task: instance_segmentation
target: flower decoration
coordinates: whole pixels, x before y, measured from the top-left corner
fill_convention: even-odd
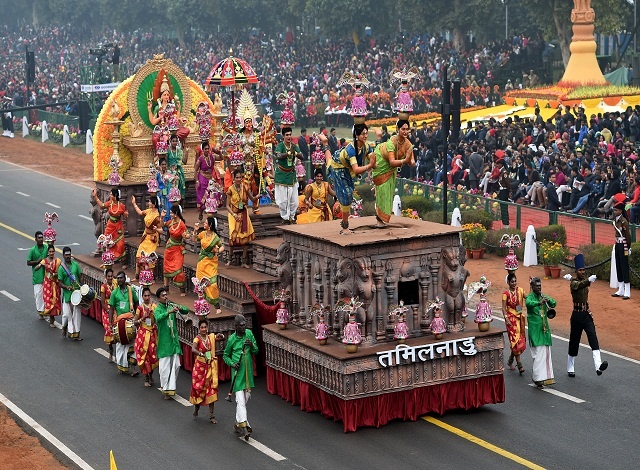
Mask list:
[[[409,308],[405,306],[403,301],[401,300],[398,306],[393,306],[391,311],[390,316],[396,317],[398,321],[394,326],[394,339],[398,340],[402,340],[406,339],[409,335],[408,327],[405,321],[405,315],[409,310]]]
[[[568,250],[561,243],[548,240],[545,240],[540,243],[539,248],[539,254],[542,259],[543,265],[550,266],[557,266],[561,262],[565,260],[568,255]]]
[[[408,209],[403,209],[401,213],[403,217],[412,218],[410,219],[421,220],[417,211],[411,208],[406,208]]]
[[[149,286],[153,284],[155,280],[153,272],[158,259],[157,253],[153,252],[147,254],[142,250],[138,259],[138,263],[141,268],[139,275],[139,281],[140,285],[145,286]]]
[[[217,208],[222,204],[223,188],[213,179],[209,181],[206,191],[205,198],[205,212],[211,214],[217,212]]]
[[[348,301],[342,300],[338,301],[335,308],[336,314],[340,312],[347,312],[349,316],[349,320],[347,324],[345,324],[343,331],[343,337],[342,342],[345,344],[349,344],[356,345],[362,343],[362,336],[360,332],[360,329],[355,317],[357,309],[361,307],[364,304],[356,297],[351,297]]]
[[[109,165],[111,169],[111,173],[109,175],[109,184],[113,186],[117,186],[120,184],[121,180],[118,170],[122,166],[122,162],[117,155],[112,155],[109,162]]]
[[[296,158],[295,169],[297,179],[298,178],[304,178],[306,174],[306,171],[304,166],[302,162],[299,158]]]
[[[289,290],[283,288],[274,291],[273,298],[274,298],[274,302],[278,302],[278,308],[276,312],[276,323],[282,325],[288,324],[290,317],[289,312],[287,308],[287,304],[291,299],[291,294]]]
[[[399,114],[403,113],[408,117],[408,113],[413,112],[413,104],[411,96],[409,92],[409,82],[414,79],[420,79],[420,73],[418,68],[414,66],[408,69],[404,68],[403,70],[395,69],[391,72],[390,80],[392,84],[399,82],[401,85],[398,91],[396,99],[395,109]],[[401,117],[405,117],[405,116],[398,116]]]
[[[352,86],[354,90],[354,95],[351,101],[350,115],[354,117],[354,121],[356,124],[364,122],[364,117],[368,114],[367,103],[363,95],[363,89],[368,87],[370,84],[369,80],[361,73],[352,74],[351,72],[345,72],[341,77],[336,84],[337,88],[347,84]]]
[[[197,105],[196,110],[196,122],[199,127],[199,137],[202,142],[206,142],[210,140],[212,121],[212,117],[213,117],[207,102],[202,101]]]
[[[325,152],[320,148],[322,147],[317,133],[315,131],[311,138],[310,144],[314,147],[314,151],[312,152],[310,157],[312,163],[315,167],[319,167],[323,166],[326,162]]]
[[[173,203],[179,202],[182,198],[179,188],[174,186],[175,187],[170,188],[167,198],[167,200]]]
[[[43,239],[47,244],[51,244],[55,243],[57,235],[56,231],[52,226],[53,221],[59,222],[59,218],[56,212],[51,213],[45,212],[44,218],[43,222],[47,223],[47,228],[43,234]]]
[[[196,277],[192,277],[192,282],[194,286],[194,293],[198,294],[198,299],[194,301],[194,312],[197,316],[204,317],[208,316],[210,312],[210,305],[204,297],[204,293],[205,289],[210,285],[209,280],[205,278],[200,279]]]
[[[470,224],[465,224],[461,227],[465,230],[461,234],[463,244],[465,248],[472,249],[480,249],[486,235],[486,228],[482,224],[476,223]]]
[[[481,295],[481,298],[484,294],[486,296],[487,289],[492,285],[491,281],[487,280],[485,275],[482,275],[479,280],[479,281],[471,283],[468,287],[468,301],[477,293]]]
[[[441,309],[444,302],[439,299],[437,296],[427,307],[427,312],[433,310],[434,312],[434,316],[430,324],[430,327],[433,334],[441,334],[446,332],[446,323],[444,319],[440,316]]]
[[[295,118],[292,109],[295,103],[295,93],[291,92],[287,94],[281,93],[277,96],[276,101],[279,104],[284,105],[284,109],[281,114],[280,121],[282,126],[291,126],[295,123]]]
[[[97,240],[97,244],[99,248],[102,252],[101,258],[103,266],[110,266],[114,264],[116,256],[110,249],[114,246],[115,243],[111,235],[101,234]]]
[[[325,306],[321,303],[317,303],[312,306],[311,312],[310,312],[312,316],[317,316],[318,322],[315,328],[315,338],[318,340],[326,340],[330,335],[330,330],[329,326],[325,322],[325,315],[329,312],[329,308]]]

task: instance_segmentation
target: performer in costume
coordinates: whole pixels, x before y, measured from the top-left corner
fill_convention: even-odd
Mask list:
[[[112,188],[109,201],[103,202],[98,198],[96,189],[93,190],[93,196],[100,209],[107,208],[108,212],[108,219],[104,234],[111,235],[114,244],[111,250],[115,256],[115,261],[122,261],[124,270],[126,267],[126,255],[124,235],[123,218],[129,217],[125,204],[120,202],[120,191],[116,188]]]
[[[76,261],[72,259],[70,247],[63,247],[63,261],[58,270],[58,279],[63,292],[62,317],[62,334],[65,338],[68,332],[68,337],[79,342],[83,340],[80,336],[81,314],[79,305],[72,305],[71,300],[71,295],[73,291],[80,288],[80,280],[81,270],[79,265]]]
[[[117,287],[117,283],[114,277],[113,269],[108,268],[104,270],[105,278],[105,282],[101,284],[100,290],[102,311],[102,323],[105,331],[103,339],[108,346],[109,354],[109,362],[112,362],[114,350],[113,346],[114,340],[112,329],[112,320],[113,316],[110,310],[109,302],[112,291]]]
[[[115,326],[122,320],[126,320],[133,319],[135,310],[139,300],[136,289],[127,284],[126,275],[123,271],[119,271],[116,275],[117,286],[112,292],[109,301],[111,317]],[[116,355],[116,363],[120,374],[129,373],[132,367],[131,377],[135,377],[139,374],[135,369],[136,362],[134,348],[132,344],[128,344],[116,343],[115,349]]]
[[[226,203],[228,213],[229,235],[230,253],[226,264],[228,267],[231,263],[232,250],[231,247],[242,246],[242,266],[246,268],[250,267],[248,263],[248,244],[255,239],[255,233],[248,212],[247,203],[250,198],[255,204],[258,200],[243,183],[243,174],[241,170],[235,170],[233,174],[234,182],[228,189]]]
[[[533,360],[532,371],[533,380],[536,385],[541,388],[555,383],[554,378],[551,354],[552,337],[548,321],[548,317],[549,309],[555,308],[556,304],[555,300],[541,293],[541,281],[537,276],[531,279],[531,287],[532,291],[526,298],[525,302],[527,309],[527,315],[530,349]]]
[[[144,217],[145,230],[142,236],[140,245],[138,247],[136,255],[136,279],[140,272],[140,259],[142,251],[147,254],[156,252],[159,240],[159,235],[162,231],[162,218],[165,214],[158,213],[158,197],[149,197],[147,201],[147,208],[143,211],[139,209],[134,195],[131,196],[131,201],[137,214]]]
[[[287,125],[282,127],[283,142],[278,143],[274,151],[275,157],[275,173],[274,177],[275,187],[275,199],[280,211],[280,215],[284,222],[288,224],[294,223],[298,204],[298,183],[295,171],[295,167],[296,159],[302,156],[301,152],[298,146],[292,142],[292,128]]]
[[[182,351],[179,339],[177,325],[176,314],[179,310],[178,306],[168,302],[166,287],[162,287],[157,290],[156,295],[159,300],[154,312],[158,332],[157,353],[159,361],[159,370],[163,399],[168,400],[175,395],[177,378],[180,366],[180,355]]]
[[[384,227],[389,222],[393,207],[393,200],[395,192],[397,169],[405,164],[415,165],[413,153],[413,145],[408,138],[409,130],[409,121],[400,113],[400,119],[396,122],[397,134],[385,142],[377,145],[375,150],[376,166],[372,173],[373,181],[375,185],[376,201],[376,218],[378,227]]]
[[[596,275],[592,275],[587,278],[584,266],[584,257],[581,253],[574,257],[574,264],[576,272],[575,278],[568,274],[563,277],[571,282],[571,292],[573,303],[573,309],[570,322],[571,327],[570,332],[567,367],[569,377],[575,377],[575,359],[578,355],[580,341],[583,331],[587,334],[589,345],[592,349],[592,354],[595,368],[598,376],[602,375],[602,372],[608,368],[608,361],[602,361],[593,317],[589,309],[588,296],[590,284],[596,281]]]
[[[214,413],[214,409],[215,403],[218,399],[218,371],[216,354],[215,340],[224,340],[224,335],[220,333],[217,334],[209,333],[209,326],[206,318],[201,318],[198,325],[199,333],[193,340],[192,352],[196,356],[193,367],[192,374],[192,384],[189,401],[196,406],[192,416],[197,417],[201,405],[209,405],[209,421],[213,424],[217,424]]]
[[[240,433],[247,441],[252,433],[252,429],[248,421],[247,412],[247,403],[251,395],[251,388],[254,387],[253,370],[253,362],[252,355],[258,354],[258,347],[254,336],[251,330],[246,330],[246,318],[242,315],[236,315],[234,320],[235,332],[228,338],[223,357],[224,362],[233,369],[231,378],[233,386],[230,392],[235,394],[236,406],[236,415],[235,419],[234,430]]]
[[[215,221],[214,217],[208,217],[204,223],[204,228],[197,233],[200,224],[196,223],[192,238],[193,241],[200,241],[201,248],[196,269],[196,277],[199,279],[207,279],[209,283],[204,290],[204,296],[207,301],[216,308],[217,315],[221,313],[217,281],[218,275],[218,254],[224,250],[221,239],[215,229]]]
[[[142,288],[142,303],[137,307],[134,319],[134,324],[138,327],[134,345],[134,350],[137,363],[140,371],[145,376],[144,387],[150,387],[154,384],[153,375],[153,370],[158,367],[157,346],[157,329],[154,314],[156,305],[151,302],[151,293],[149,287]]]
[[[170,138],[169,147],[167,154],[167,164],[170,170],[174,172],[177,176],[177,180],[172,184],[178,187],[182,200],[185,200],[186,188],[186,182],[183,165],[187,163],[187,155],[178,144],[179,139],[177,135],[172,135]]]
[[[183,270],[185,249],[184,246],[184,239],[189,237],[181,209],[179,205],[175,205],[170,208],[171,217],[170,221],[164,224],[168,227],[169,237],[166,246],[164,257],[164,287],[168,290],[170,280],[180,288],[181,296],[185,296],[185,276]]]
[[[196,201],[199,214],[199,221],[202,221],[205,208],[205,198],[209,182],[212,179],[222,186],[222,180],[216,167],[216,157],[212,154],[222,155],[217,149],[211,150],[210,142],[203,142],[196,160],[195,166],[196,184]]]
[[[45,272],[42,262],[47,258],[47,245],[44,244],[43,234],[40,230],[35,233],[35,240],[36,244],[29,251],[27,258],[27,266],[30,266],[32,270],[32,281],[36,310],[42,320],[45,318],[43,314],[44,310],[43,287]],[[50,317],[50,321],[52,321],[54,317]]]
[[[298,224],[312,223],[325,221],[333,219],[328,200],[329,195],[336,197],[335,192],[328,183],[324,181],[322,169],[317,168],[314,172],[314,182],[306,186],[304,192],[304,205],[308,210],[298,216],[297,221]]]
[[[55,316],[60,315],[62,311],[61,296],[61,290],[58,278],[58,271],[61,264],[61,260],[55,257],[55,248],[52,244],[47,246],[47,258],[40,263],[44,271],[43,290],[43,297],[44,305],[43,316],[49,317],[50,326],[55,327],[54,322]]]
[[[158,189],[159,209],[163,215],[163,221],[166,222],[170,220],[170,214],[171,204],[168,199],[169,191],[170,193],[173,178],[171,176],[168,170],[166,158],[159,158],[159,170],[156,174]]]
[[[524,290],[518,286],[515,271],[511,271],[507,276],[507,281],[508,289],[503,292],[502,299],[502,311],[506,326],[511,349],[511,353],[508,360],[508,365],[511,371],[516,369],[513,365],[515,359],[519,372],[522,376],[525,370],[520,359],[520,356],[526,348],[526,334],[525,330],[527,318],[526,314],[523,310],[524,300]]]
[[[354,122],[352,131],[353,142],[332,154],[329,150],[327,137],[323,134],[318,135],[323,147],[327,163],[327,178],[333,185],[340,206],[342,219],[340,234],[349,234],[353,233],[349,228],[349,218],[353,202],[354,178],[368,171],[376,166],[374,151],[367,143],[368,127],[365,122],[367,113],[366,102],[362,96],[361,87],[369,84],[368,80],[360,75],[355,76],[347,72],[341,78],[336,85],[351,84],[357,91],[352,101],[351,112]],[[369,162],[364,164],[368,156]]]
[[[618,281],[618,289],[616,293],[612,294],[612,297],[621,297],[625,300],[630,299],[630,278],[629,257],[631,250],[631,236],[628,219],[627,219],[624,202],[620,202],[614,205],[613,214],[614,217],[613,224],[615,231],[615,245],[614,250],[615,256],[616,270]]]

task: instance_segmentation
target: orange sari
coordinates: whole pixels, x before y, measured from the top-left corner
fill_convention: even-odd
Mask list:
[[[115,255],[115,261],[123,260],[126,255],[124,236],[124,231],[122,217],[126,210],[126,205],[118,201],[109,201],[104,205],[108,210],[108,219],[104,234],[107,235],[111,235],[115,245],[110,249]]]
[[[186,224],[179,218],[177,223],[170,220],[165,225],[169,227],[169,240],[167,241],[164,259],[164,277],[172,280],[178,287],[183,288],[185,284],[185,278],[183,270],[184,258],[185,251],[183,239],[183,235],[186,230]]]
[[[208,361],[206,357],[196,356],[193,367],[192,374],[192,385],[189,402],[193,404],[198,405],[208,405],[218,400],[218,374],[217,359],[215,355],[215,334],[208,334],[206,339],[204,340],[198,335],[193,342],[198,352],[205,353],[209,352],[212,358]]]
[[[157,329],[153,313],[155,305],[148,305],[142,304],[137,307],[137,313],[141,322],[138,328],[134,345],[135,356],[142,374],[147,375],[153,372],[159,365],[159,360],[157,356]]]
[[[43,296],[45,307],[43,312],[43,316],[55,317],[61,314],[61,291],[57,275],[61,263],[60,259],[56,258],[52,261],[47,258],[45,261],[45,274],[43,284]]]

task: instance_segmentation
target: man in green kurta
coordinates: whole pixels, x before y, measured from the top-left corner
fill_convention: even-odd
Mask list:
[[[165,400],[168,400],[175,395],[177,378],[178,373],[180,366],[180,357],[182,350],[179,340],[176,315],[180,307],[173,305],[169,305],[167,295],[167,287],[162,287],[157,290],[156,295],[159,301],[154,311],[158,334],[157,347],[157,353],[159,361],[159,369],[162,393]]]
[[[111,294],[109,300],[111,320],[119,328],[120,322],[133,319],[137,305],[139,301],[136,290],[126,282],[126,275],[124,271],[119,271],[116,275],[117,286]],[[118,341],[115,346],[116,358],[116,363],[120,374],[129,372],[130,367],[135,368],[136,362],[133,343],[125,340],[126,344]],[[131,372],[133,377],[139,374],[136,372]],[[119,330],[121,336],[122,334]]]
[[[43,313],[45,308],[43,296],[43,285],[45,272],[44,268],[37,269],[42,261],[47,257],[48,246],[44,244],[43,237],[43,232],[37,231],[35,234],[35,238],[36,244],[29,251],[27,259],[27,265],[31,267],[32,271],[32,280],[34,296],[35,300],[36,310],[42,320],[46,319]],[[53,325],[54,317],[50,317],[50,321]]]
[[[532,371],[533,380],[536,385],[541,388],[546,385],[550,385],[555,383],[550,348],[552,344],[551,332],[548,321],[548,316],[549,310],[555,308],[556,304],[555,300],[541,293],[541,279],[535,276],[531,281],[532,292],[526,297],[525,302],[527,310],[527,315],[530,349],[533,360]]]
[[[283,141],[278,144],[274,150],[276,162],[274,177],[275,191],[275,201],[279,208],[281,217],[285,223],[294,223],[296,213],[298,206],[298,183],[295,171],[295,166],[296,158],[301,158],[301,152],[298,146],[292,142],[292,127],[282,127]]]
[[[255,338],[251,330],[246,330],[246,318],[242,315],[236,315],[234,320],[235,332],[229,338],[226,345],[223,357],[224,362],[233,369],[232,374],[232,388],[231,392],[235,393],[236,405],[236,422],[234,426],[235,431],[239,433],[247,440],[249,439],[252,429],[248,422],[246,405],[250,397],[251,389],[254,385],[253,372],[253,363],[252,356],[258,353],[258,347]]]
[[[62,331],[63,337],[67,336],[76,341],[83,341],[80,337],[81,314],[79,305],[72,305],[71,298],[73,291],[80,288],[80,280],[81,270],[79,265],[76,261],[72,259],[70,247],[63,247],[63,260],[58,270],[58,278],[63,295],[62,302]]]

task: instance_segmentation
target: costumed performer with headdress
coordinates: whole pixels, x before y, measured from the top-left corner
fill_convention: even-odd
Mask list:
[[[107,208],[108,212],[108,220],[104,232],[104,236],[111,236],[114,244],[111,250],[115,257],[115,261],[121,261],[125,270],[126,266],[126,255],[124,235],[123,218],[128,217],[128,212],[124,203],[120,203],[120,190],[117,188],[112,188],[110,197],[107,202],[103,202],[98,198],[96,189],[93,190],[93,196],[100,209]]]
[[[361,88],[368,85],[369,81],[361,75],[356,75],[346,72],[337,83],[337,87],[343,84],[351,84],[356,91],[352,101],[351,114],[354,118],[353,133],[353,141],[343,148],[337,151],[332,155],[329,150],[327,137],[322,134],[318,136],[323,145],[327,162],[327,178],[333,185],[339,203],[342,217],[340,234],[349,234],[353,233],[349,228],[349,218],[353,202],[354,186],[354,178],[376,167],[375,157],[372,147],[367,143],[368,127],[365,122],[367,113],[366,102],[363,97]],[[367,157],[369,161],[365,163]]]
[[[198,258],[196,270],[196,278],[201,279],[207,279],[208,285],[203,291],[204,296],[207,301],[216,308],[217,315],[221,313],[217,280],[218,276],[218,254],[224,250],[221,239],[215,229],[215,218],[211,216],[205,220],[202,230],[199,230],[200,224],[198,221],[195,225],[195,229],[192,235],[193,242],[200,241],[201,249]]]
[[[61,260],[55,257],[55,248],[53,244],[47,245],[47,257],[40,262],[41,269],[44,269],[43,292],[43,298],[44,304],[43,317],[49,317],[50,325],[54,325],[55,317],[61,314],[62,309],[61,298],[61,290],[58,278],[58,271],[61,264]]]
[[[242,266],[246,268],[250,268],[248,261],[248,244],[255,239],[255,233],[248,212],[247,203],[250,198],[255,204],[258,198],[253,195],[243,182],[243,173],[241,169],[236,169],[233,174],[234,181],[227,191],[226,205],[228,213],[229,239],[230,251],[228,257],[227,266],[231,265],[232,247],[238,246],[242,246]]]
[[[621,297],[627,301],[630,297],[630,277],[629,258],[631,251],[631,234],[625,208],[625,202],[619,202],[614,205],[613,214],[613,224],[615,232],[615,243],[614,250],[616,271],[618,282],[618,289],[616,293],[612,294],[612,297]]]
[[[507,363],[511,371],[516,369],[513,365],[515,359],[520,374],[523,374],[525,370],[521,361],[520,356],[526,348],[526,330],[527,316],[523,309],[524,303],[524,290],[517,285],[517,279],[515,269],[507,274],[507,283],[508,289],[503,292],[502,299],[502,311],[508,335],[511,352]]]
[[[156,252],[159,240],[159,235],[162,231],[162,219],[164,215],[164,211],[161,215],[158,210],[158,198],[154,196],[150,196],[147,201],[147,208],[143,211],[138,206],[134,195],[132,195],[131,200],[133,206],[136,212],[139,216],[143,216],[145,230],[141,238],[141,242],[136,253],[136,279],[140,272],[140,261],[142,253],[148,254]]]
[[[410,129],[409,120],[409,113],[413,111],[412,101],[407,89],[409,81],[417,76],[415,67],[407,71],[394,70],[391,77],[393,81],[400,80],[402,84],[402,88],[398,96],[395,108],[398,113],[398,120],[396,124],[397,134],[385,142],[377,145],[375,150],[376,166],[372,173],[376,196],[376,218],[378,227],[383,227],[389,222],[393,209],[393,200],[395,192],[397,169],[405,164],[415,165],[413,150],[413,145],[408,138]]]
[[[164,286],[168,292],[170,279],[180,288],[181,296],[185,296],[185,277],[183,269],[185,249],[184,246],[184,239],[189,237],[187,230],[185,221],[182,215],[182,211],[180,205],[173,205],[170,211],[171,215],[171,219],[164,224],[168,227],[169,237],[167,241],[164,256],[164,264],[163,268],[164,274]]]
[[[154,384],[153,375],[153,370],[158,368],[159,363],[157,355],[157,328],[154,315],[154,311],[156,306],[151,300],[151,291],[147,285],[142,290],[142,303],[137,307],[134,319],[134,324],[137,328],[136,338],[134,344],[134,350],[137,363],[140,371],[145,376],[144,387],[150,387]]]
[[[221,156],[221,152],[216,149],[211,149],[209,141],[203,141],[200,147],[199,155],[197,156],[194,169],[196,177],[196,202],[199,213],[198,221],[202,221],[205,208],[205,202],[207,190],[209,186],[209,182],[212,180],[221,185],[222,179],[216,167],[216,157],[214,154]]]
[[[223,340],[225,336],[221,333],[209,333],[209,325],[206,318],[200,318],[198,325],[198,335],[193,340],[192,352],[196,357],[193,365],[192,376],[192,385],[190,395],[189,402],[195,405],[193,416],[197,417],[201,405],[208,405],[209,409],[209,421],[213,424],[217,424],[214,413],[214,409],[215,403],[218,399],[218,371],[216,353],[216,340]]]
[[[601,360],[600,350],[594,320],[589,308],[588,297],[590,284],[596,281],[596,275],[586,276],[583,254],[577,254],[574,259],[574,263],[576,274],[574,279],[569,273],[563,277],[571,282],[570,286],[573,303],[573,308],[570,323],[570,331],[567,368],[569,377],[575,377],[575,359],[578,355],[581,337],[583,330],[587,335],[588,342],[591,348],[595,369],[599,377],[608,367],[608,362]]]
[[[554,309],[557,301],[541,293],[541,280],[537,277],[533,277],[530,284],[532,291],[526,298],[525,303],[527,310],[527,316],[530,350],[533,359],[532,370],[532,377],[535,384],[541,388],[546,385],[555,384],[551,354],[552,337],[548,319],[549,321],[551,311],[555,315]]]
[[[301,158],[302,156],[300,149],[296,144],[292,142],[292,136],[293,114],[290,109],[295,101],[295,97],[291,93],[284,98],[279,97],[279,100],[284,102],[285,108],[281,116],[283,141],[279,143],[274,150],[275,164],[274,182],[275,184],[275,199],[280,211],[280,216],[286,224],[290,224],[295,222],[295,218],[298,205],[298,182],[295,170],[296,159]]]
[[[105,344],[107,344],[109,352],[109,362],[113,362],[114,347],[113,349],[114,338],[112,328],[112,315],[110,311],[109,304],[110,297],[112,293],[117,286],[117,282],[114,278],[114,273],[112,267],[107,267],[104,272],[105,280],[101,285],[100,290],[100,295],[102,310],[102,322],[105,332],[103,338]]]
[[[329,195],[336,197],[335,191],[330,187],[329,183],[325,182],[323,176],[323,172],[321,168],[314,169],[314,181],[306,186],[304,192],[305,205],[308,209],[304,214],[300,214],[297,219],[297,224],[313,223],[325,221],[333,219],[328,200]]]

